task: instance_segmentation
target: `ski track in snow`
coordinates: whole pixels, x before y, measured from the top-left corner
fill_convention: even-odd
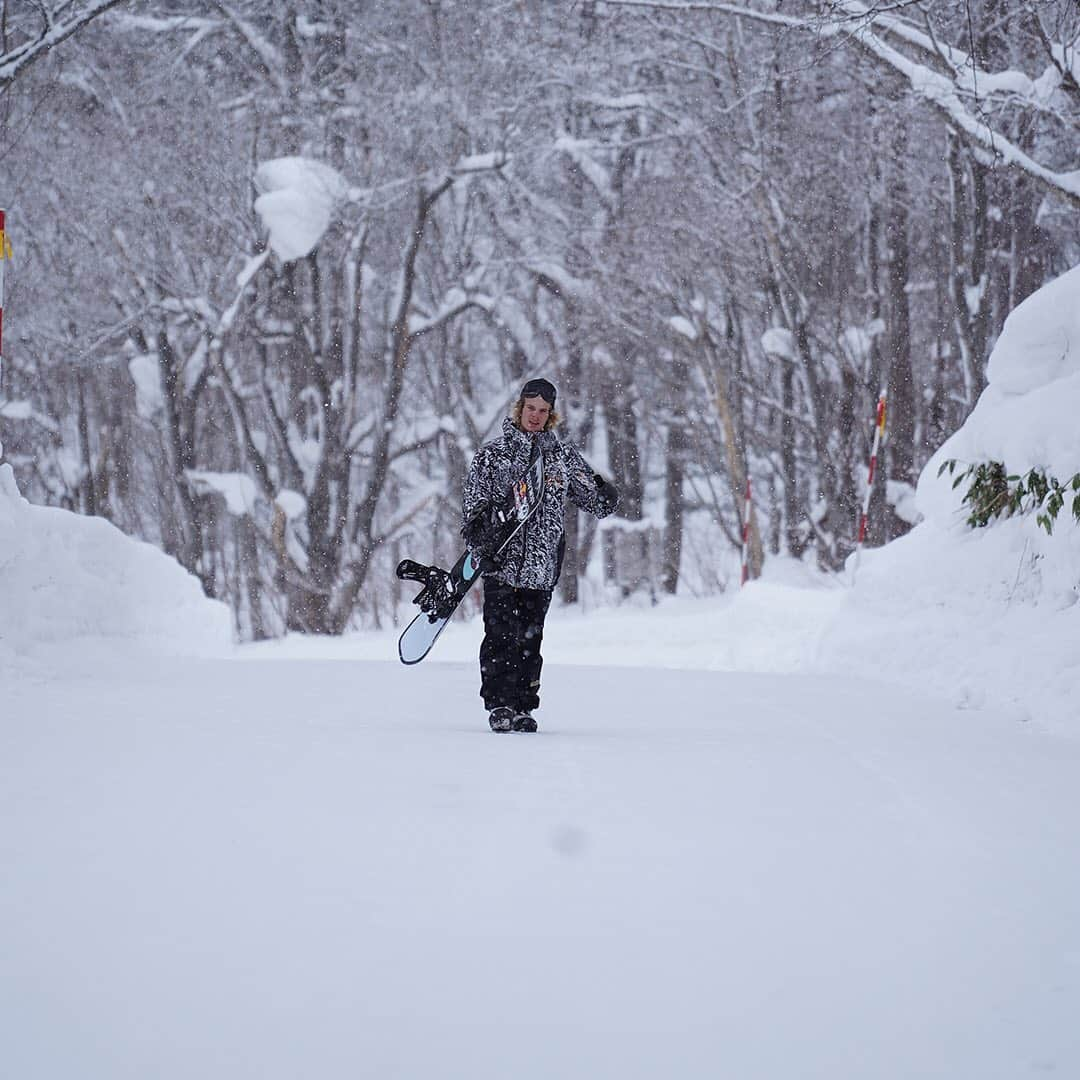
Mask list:
[[[99,657],[56,678],[9,679],[0,731],[0,1029],[4,1075],[23,1080],[217,1080],[355,1077],[483,1077],[993,1078],[1080,1074],[1080,869],[1075,858],[1080,745],[991,712],[973,714],[869,683],[831,678],[548,666],[538,736],[488,733],[473,665],[141,659],[128,667]]]

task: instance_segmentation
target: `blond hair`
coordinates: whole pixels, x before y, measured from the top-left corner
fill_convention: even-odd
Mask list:
[[[514,405],[511,415],[512,421],[518,428],[522,427],[521,421],[524,404],[524,398],[519,398]],[[544,431],[549,431],[554,429],[560,421],[560,416],[553,408],[545,424]]]

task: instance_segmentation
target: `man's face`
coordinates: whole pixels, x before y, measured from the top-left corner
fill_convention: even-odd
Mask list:
[[[521,422],[523,430],[532,433],[543,431],[551,412],[551,405],[541,396],[523,398]]]

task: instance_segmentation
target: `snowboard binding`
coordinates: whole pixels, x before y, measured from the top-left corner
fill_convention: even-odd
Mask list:
[[[423,588],[413,600],[432,622],[449,616],[456,606],[459,598],[454,587],[454,580],[450,572],[436,566],[426,566],[409,559],[404,559],[397,565],[396,574],[399,579],[415,581],[422,584]]]

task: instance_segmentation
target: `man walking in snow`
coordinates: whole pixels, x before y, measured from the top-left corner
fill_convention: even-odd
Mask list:
[[[554,434],[559,415],[554,411],[557,390],[546,378],[527,381],[500,436],[477,451],[464,486],[462,533],[471,552],[489,560],[483,575],[485,635],[480,650],[481,692],[493,732],[537,731],[532,711],[538,707],[544,621],[561,568],[565,546],[564,527],[567,500],[601,519],[616,510],[618,491],[593,470],[577,449]],[[494,512],[504,494],[528,469],[535,451],[543,455],[544,490],[537,510],[493,563],[492,558],[499,541]]]

